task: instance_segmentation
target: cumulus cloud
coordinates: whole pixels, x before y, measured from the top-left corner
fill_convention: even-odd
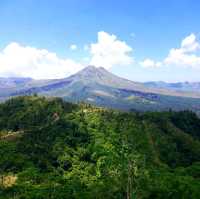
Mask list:
[[[23,46],[18,43],[13,42],[6,46],[0,53],[0,76],[12,76],[31,77],[37,79],[41,79],[46,78],[50,79],[57,78],[63,78],[73,73],[74,73],[83,68],[81,64],[74,61],[70,59],[62,59],[57,56],[56,53],[52,53],[45,49],[39,49],[32,47],[27,46]]]
[[[168,55],[164,61],[165,64],[170,65],[174,65],[188,67],[199,68],[200,70],[200,56],[197,55],[200,49],[200,45],[195,35],[193,34],[191,34],[188,36],[182,41],[181,46],[180,48],[175,48],[171,49]]]
[[[145,59],[144,61],[140,62],[140,65],[145,68],[152,68],[159,67],[163,64],[160,62],[155,62],[154,60],[150,59]]]
[[[147,59],[141,62],[140,63],[141,66],[145,67],[149,67],[168,66],[173,66],[186,67],[190,67],[198,69],[200,69],[200,56],[198,55],[200,52],[200,44],[197,40],[197,39],[196,35],[192,33],[183,39],[179,48],[172,48],[166,58],[160,62],[157,62],[151,59]]]
[[[45,49],[39,49],[34,47],[28,46],[24,46],[16,42],[12,42],[0,51],[0,76],[3,77],[31,77],[35,79],[46,79],[63,78],[72,74],[84,68],[83,64],[77,62],[71,59],[67,58],[62,58],[58,57],[56,53],[50,52]],[[109,68],[116,65],[127,65],[133,63],[133,58],[128,54],[132,52],[132,48],[125,43],[125,42],[120,40],[114,35],[102,31],[98,33],[97,43],[93,43],[90,45],[85,45],[83,50],[87,51],[89,54],[89,56],[81,61],[85,64],[91,64],[97,66],[102,66],[108,69]],[[69,50],[77,50],[77,45],[73,44],[69,46]]]
[[[97,43],[94,43],[90,45],[91,60],[89,64],[97,66],[102,66],[108,69],[114,66],[123,65],[130,65],[134,61],[132,56],[130,56],[131,51],[134,50],[123,41],[119,40],[115,35],[102,31],[101,31],[99,32],[98,33],[98,38]]]
[[[181,49],[185,52],[193,52],[199,49],[200,47],[200,45],[197,40],[196,36],[192,33],[193,34],[191,34],[184,39],[182,41],[181,45]]]
[[[73,44],[71,45],[70,46],[70,50],[77,50],[77,45]]]

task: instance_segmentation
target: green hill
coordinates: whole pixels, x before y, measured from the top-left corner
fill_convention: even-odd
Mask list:
[[[71,199],[75,198],[87,199],[136,198],[140,199],[155,198],[192,198],[196,199],[199,197],[200,183],[200,119],[193,113],[189,111],[175,112],[166,112],[130,113],[95,107],[87,104],[73,104],[65,102],[59,98],[47,98],[34,96],[13,98],[0,105],[0,199],[37,199],[60,198]]]

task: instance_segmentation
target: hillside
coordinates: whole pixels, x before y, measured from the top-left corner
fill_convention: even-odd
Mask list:
[[[127,198],[139,198],[143,199],[152,198],[172,198],[176,199],[189,198],[197,199],[199,195],[200,183],[200,119],[193,113],[189,111],[175,112],[167,112],[129,113],[101,108],[86,104],[74,104],[68,103],[59,98],[48,98],[33,96],[12,98],[0,105],[0,171],[1,177],[0,198],[5,199],[13,198],[18,199],[24,198],[28,199],[67,198],[79,198],[83,199],[98,198],[116,198],[120,199]]]
[[[113,74],[101,67],[97,68],[93,66],[88,66],[77,73],[65,79],[47,80],[35,80],[28,78],[16,78],[0,79],[0,101],[4,101],[10,97],[22,95],[31,95],[36,93],[42,96],[60,97],[67,101],[74,102],[78,102],[83,101],[95,105],[123,110],[129,110],[131,109],[139,111],[165,111],[171,109],[178,111],[188,109],[200,114],[200,93],[195,91],[187,90],[188,91],[172,89],[169,87],[159,87],[158,84],[151,84],[135,82],[119,77]]]
[[[145,82],[144,85],[150,88],[156,88],[172,90],[181,91],[198,92],[199,94],[200,90],[200,82],[184,82],[168,83],[164,82],[160,81],[161,82]]]

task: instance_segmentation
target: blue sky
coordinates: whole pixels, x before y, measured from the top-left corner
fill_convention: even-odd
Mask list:
[[[200,81],[200,61],[198,41],[200,34],[200,15],[200,2],[197,0],[142,0],[138,1],[130,0],[103,0],[99,1],[95,0],[58,0],[54,1],[44,0],[0,0],[0,76],[33,76],[33,78],[53,78],[55,73],[56,78],[67,76],[79,70],[88,64],[92,63],[96,65],[101,65],[118,75],[137,81],[149,81],[154,80],[173,81]],[[186,45],[181,45],[185,38]],[[120,52],[116,52],[115,48],[121,50]],[[176,50],[170,54],[171,49]],[[195,47],[191,51],[191,45]],[[112,46],[109,51],[109,44]],[[47,52],[42,51],[44,48]]]

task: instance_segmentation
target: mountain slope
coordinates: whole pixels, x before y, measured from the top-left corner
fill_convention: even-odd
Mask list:
[[[135,82],[124,79],[117,76],[109,72],[102,67],[98,68],[92,66],[88,66],[88,67],[77,73],[67,78],[55,80],[42,80],[38,81],[34,80],[24,81],[23,86],[18,85],[16,88],[9,90],[9,89],[2,95],[0,92],[0,98],[5,99],[6,97],[22,95],[30,95],[34,93],[38,93],[40,95],[61,97],[66,100],[73,102],[85,101],[96,105],[128,110],[131,109],[142,111],[151,110],[164,110],[172,108],[172,109],[177,110],[189,109],[194,110],[197,112],[200,112],[200,93],[196,92],[188,92],[158,88],[151,88],[142,83]]]
[[[200,91],[200,82],[184,82],[168,83],[164,82],[160,81],[161,82],[145,82],[144,85],[150,88],[159,88],[172,90],[179,91],[197,92],[199,93]]]
[[[113,88],[131,90],[143,92],[161,94],[173,96],[190,97],[194,97],[200,98],[200,94],[196,93],[198,94],[188,92],[172,90],[165,88],[165,89],[157,87],[152,87],[150,88],[144,84],[143,83],[135,82],[119,77],[113,74],[106,70],[102,67],[97,68],[93,66],[89,66],[77,73],[76,74],[64,79],[58,80],[54,80],[50,82],[50,85],[54,86],[52,85],[59,83],[68,82],[72,83],[69,85],[80,83],[78,84],[87,85],[100,85]]]

